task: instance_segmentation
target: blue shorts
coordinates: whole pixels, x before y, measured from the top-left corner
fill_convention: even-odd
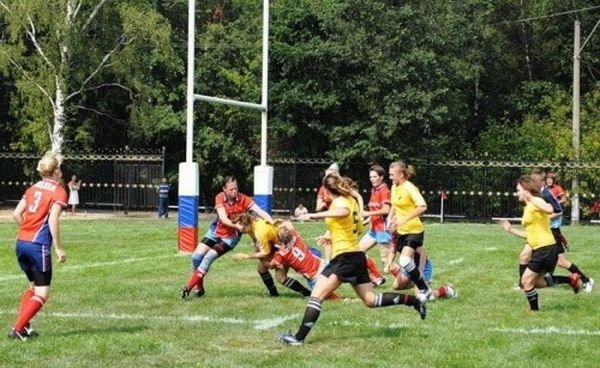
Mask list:
[[[427,258],[424,268],[422,277],[429,283],[431,283],[433,274],[433,265],[429,258],[428,260]],[[404,269],[404,268],[401,267],[401,273],[407,277],[409,277],[409,276]]]
[[[375,232],[374,230],[370,229],[367,234],[367,235],[376,240],[377,244],[390,244],[392,239],[392,237],[390,233],[386,231],[381,231]]]
[[[46,245],[30,242],[19,240],[17,240],[16,247],[16,253],[17,259],[22,270],[25,272],[31,271],[36,272],[46,272],[52,270],[51,255],[51,245]]]
[[[223,238],[216,235],[214,231],[217,226],[212,225],[207,231],[201,242],[205,244],[211,248],[216,244],[221,242],[227,245],[231,249],[235,248],[235,246],[240,242],[241,236],[230,238]]]

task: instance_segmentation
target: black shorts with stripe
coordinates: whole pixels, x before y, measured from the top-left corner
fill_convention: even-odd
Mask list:
[[[566,249],[566,248],[562,241],[560,228],[551,228],[552,233],[556,242],[557,254],[561,254],[565,253]]]
[[[423,246],[424,238],[424,232],[416,234],[396,234],[396,248],[397,252],[401,252],[403,247],[407,246],[416,250],[419,247]]]
[[[324,269],[321,274],[327,277],[334,273],[342,282],[354,285],[369,283],[370,281],[366,263],[366,257],[364,252],[360,251],[354,252],[343,253],[337,256],[329,262],[329,263]]]
[[[533,250],[532,254],[531,259],[528,264],[528,268],[533,271],[539,274],[548,273],[553,273],[557,263],[558,258],[557,247],[556,243],[551,245],[538,248]]]

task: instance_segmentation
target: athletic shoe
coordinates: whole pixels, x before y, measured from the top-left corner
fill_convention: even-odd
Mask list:
[[[572,273],[569,277],[570,281],[569,283],[574,293],[578,293],[580,289],[579,283],[580,279],[580,275],[577,273]]]
[[[283,333],[278,335],[278,340],[287,345],[294,346],[300,346],[304,343],[303,342],[302,340],[298,340],[294,334],[290,332],[286,333]]]
[[[272,290],[269,290],[269,296],[272,297],[279,297],[279,295],[280,295],[276,289]]]
[[[181,290],[181,299],[186,299],[190,294],[190,289],[186,287],[183,287]]]
[[[447,296],[451,298],[455,298],[458,297],[458,293],[457,291],[451,283],[446,283],[444,286],[446,293]]]
[[[589,278],[588,282],[584,283],[583,286],[584,291],[588,293],[591,293],[593,288],[594,282],[595,281],[591,278]]]
[[[433,293],[431,289],[428,289],[424,291],[422,290],[417,293],[416,297],[421,303],[425,303],[430,300],[433,300],[434,298]]]
[[[427,308],[425,303],[419,301],[414,306],[413,305],[414,309],[418,311],[422,320],[425,320],[427,315]]]
[[[374,287],[378,287],[382,285],[386,282],[385,278],[381,277],[379,278],[373,279],[372,283]]]
[[[201,289],[203,290],[196,290],[194,294],[196,296],[194,297],[200,298],[204,296],[205,294],[205,290]]]
[[[11,328],[11,329],[8,334],[8,337],[12,339],[18,339],[22,341],[26,341],[28,338],[29,337],[26,331],[26,330],[21,331],[17,331],[15,328]]]
[[[25,327],[25,331],[30,338],[34,338],[39,336],[39,333],[32,328],[29,322]]]

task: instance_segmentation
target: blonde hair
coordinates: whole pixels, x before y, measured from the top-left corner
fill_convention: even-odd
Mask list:
[[[338,173],[331,173],[326,175],[322,183],[325,188],[331,193],[337,196],[351,196],[352,190],[350,184],[345,177],[341,177]]]
[[[292,229],[289,227],[284,222],[277,227],[277,237],[280,243],[284,245],[286,245],[290,243],[294,237]]]
[[[398,167],[400,171],[404,176],[407,180],[408,180],[414,176],[416,172],[414,166],[410,165],[407,165],[404,161],[400,160],[398,161],[393,162],[390,164],[390,168]]]
[[[52,151],[47,151],[44,155],[39,161],[37,166],[37,170],[42,177],[49,177],[54,175],[55,170],[60,168],[62,161],[62,156],[59,154]]]

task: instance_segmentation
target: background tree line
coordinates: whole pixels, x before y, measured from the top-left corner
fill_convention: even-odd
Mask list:
[[[573,22],[579,18],[584,39],[600,18],[600,6],[594,0],[463,0],[459,1],[411,0],[272,0],[270,12],[269,157],[328,157],[344,164],[408,158],[433,159],[490,157],[500,160],[561,160],[573,157],[571,125]],[[167,147],[169,174],[174,175],[185,156],[185,71],[187,24],[187,0],[144,1],[126,0],[0,0],[0,145],[16,150],[43,151],[51,147],[66,152],[128,147]],[[197,2],[196,92],[252,102],[260,101],[262,2],[255,0],[213,0]],[[195,103],[195,160],[201,165],[202,186],[218,187],[222,176],[233,172],[248,179],[260,155],[260,117],[258,112],[207,103]],[[582,159],[600,161],[600,35],[597,31],[583,49],[581,63],[581,115]]]

